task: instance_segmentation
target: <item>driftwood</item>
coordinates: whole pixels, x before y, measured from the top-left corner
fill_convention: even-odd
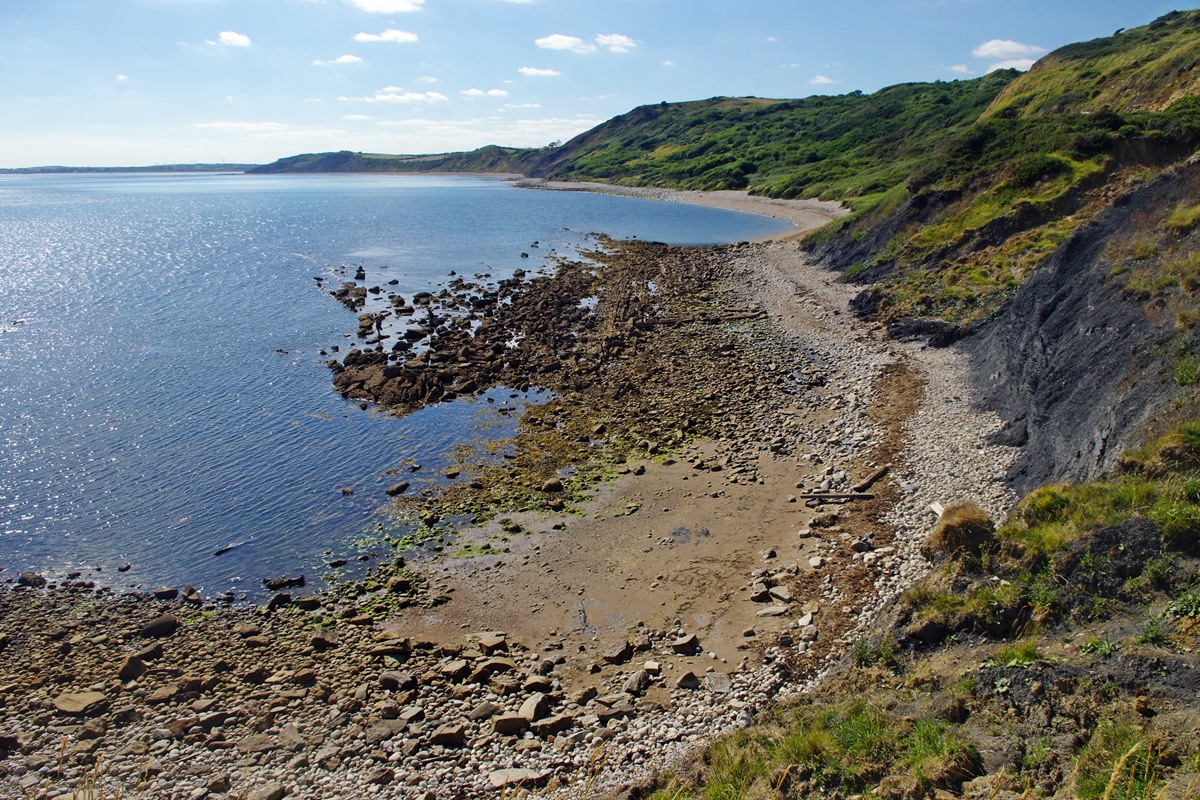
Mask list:
[[[884,465],[873,472],[863,480],[851,487],[851,492],[863,492],[878,480],[886,475],[890,470],[890,465]]]
[[[803,493],[798,496],[802,499],[825,500],[870,500],[875,498],[874,493],[852,492],[812,492],[810,493]]]

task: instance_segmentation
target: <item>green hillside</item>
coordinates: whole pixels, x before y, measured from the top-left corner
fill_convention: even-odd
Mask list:
[[[1200,17],[1194,12],[1173,12],[1141,28],[1119,32],[1111,37],[1066,46],[1045,57],[1001,93],[989,113],[1018,113],[1023,116],[1087,111],[1102,108],[1123,112],[1140,111],[1164,111],[1180,98],[1200,95],[1200,49],[1196,46],[1200,32]]]
[[[374,173],[467,172],[502,173],[524,171],[525,161],[540,151],[488,146],[474,151],[434,155],[401,155],[373,154],[344,151],[329,153],[303,154],[284,158],[247,171],[259,174],[297,173]]]

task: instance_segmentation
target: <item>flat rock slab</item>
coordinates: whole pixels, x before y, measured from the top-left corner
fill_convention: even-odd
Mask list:
[[[489,783],[495,788],[499,789],[511,786],[532,787],[539,787],[547,783],[552,773],[548,771],[536,771],[525,768],[511,768],[491,772],[488,776]]]
[[[89,692],[65,693],[60,695],[53,701],[57,710],[63,713],[78,716],[87,716],[101,712],[107,708],[108,702],[106,695],[100,692],[88,691]]]

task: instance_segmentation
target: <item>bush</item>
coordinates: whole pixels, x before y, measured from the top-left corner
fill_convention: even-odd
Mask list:
[[[943,512],[936,527],[921,548],[922,554],[931,560],[945,556],[980,555],[993,546],[996,541],[994,524],[987,512],[971,501],[952,505]]]

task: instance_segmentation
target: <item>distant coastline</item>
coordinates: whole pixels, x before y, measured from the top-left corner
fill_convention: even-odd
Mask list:
[[[260,165],[258,164],[174,164],[147,166],[101,167],[44,166],[13,168],[0,168],[0,174],[81,174],[104,173],[156,173],[245,172]]]

